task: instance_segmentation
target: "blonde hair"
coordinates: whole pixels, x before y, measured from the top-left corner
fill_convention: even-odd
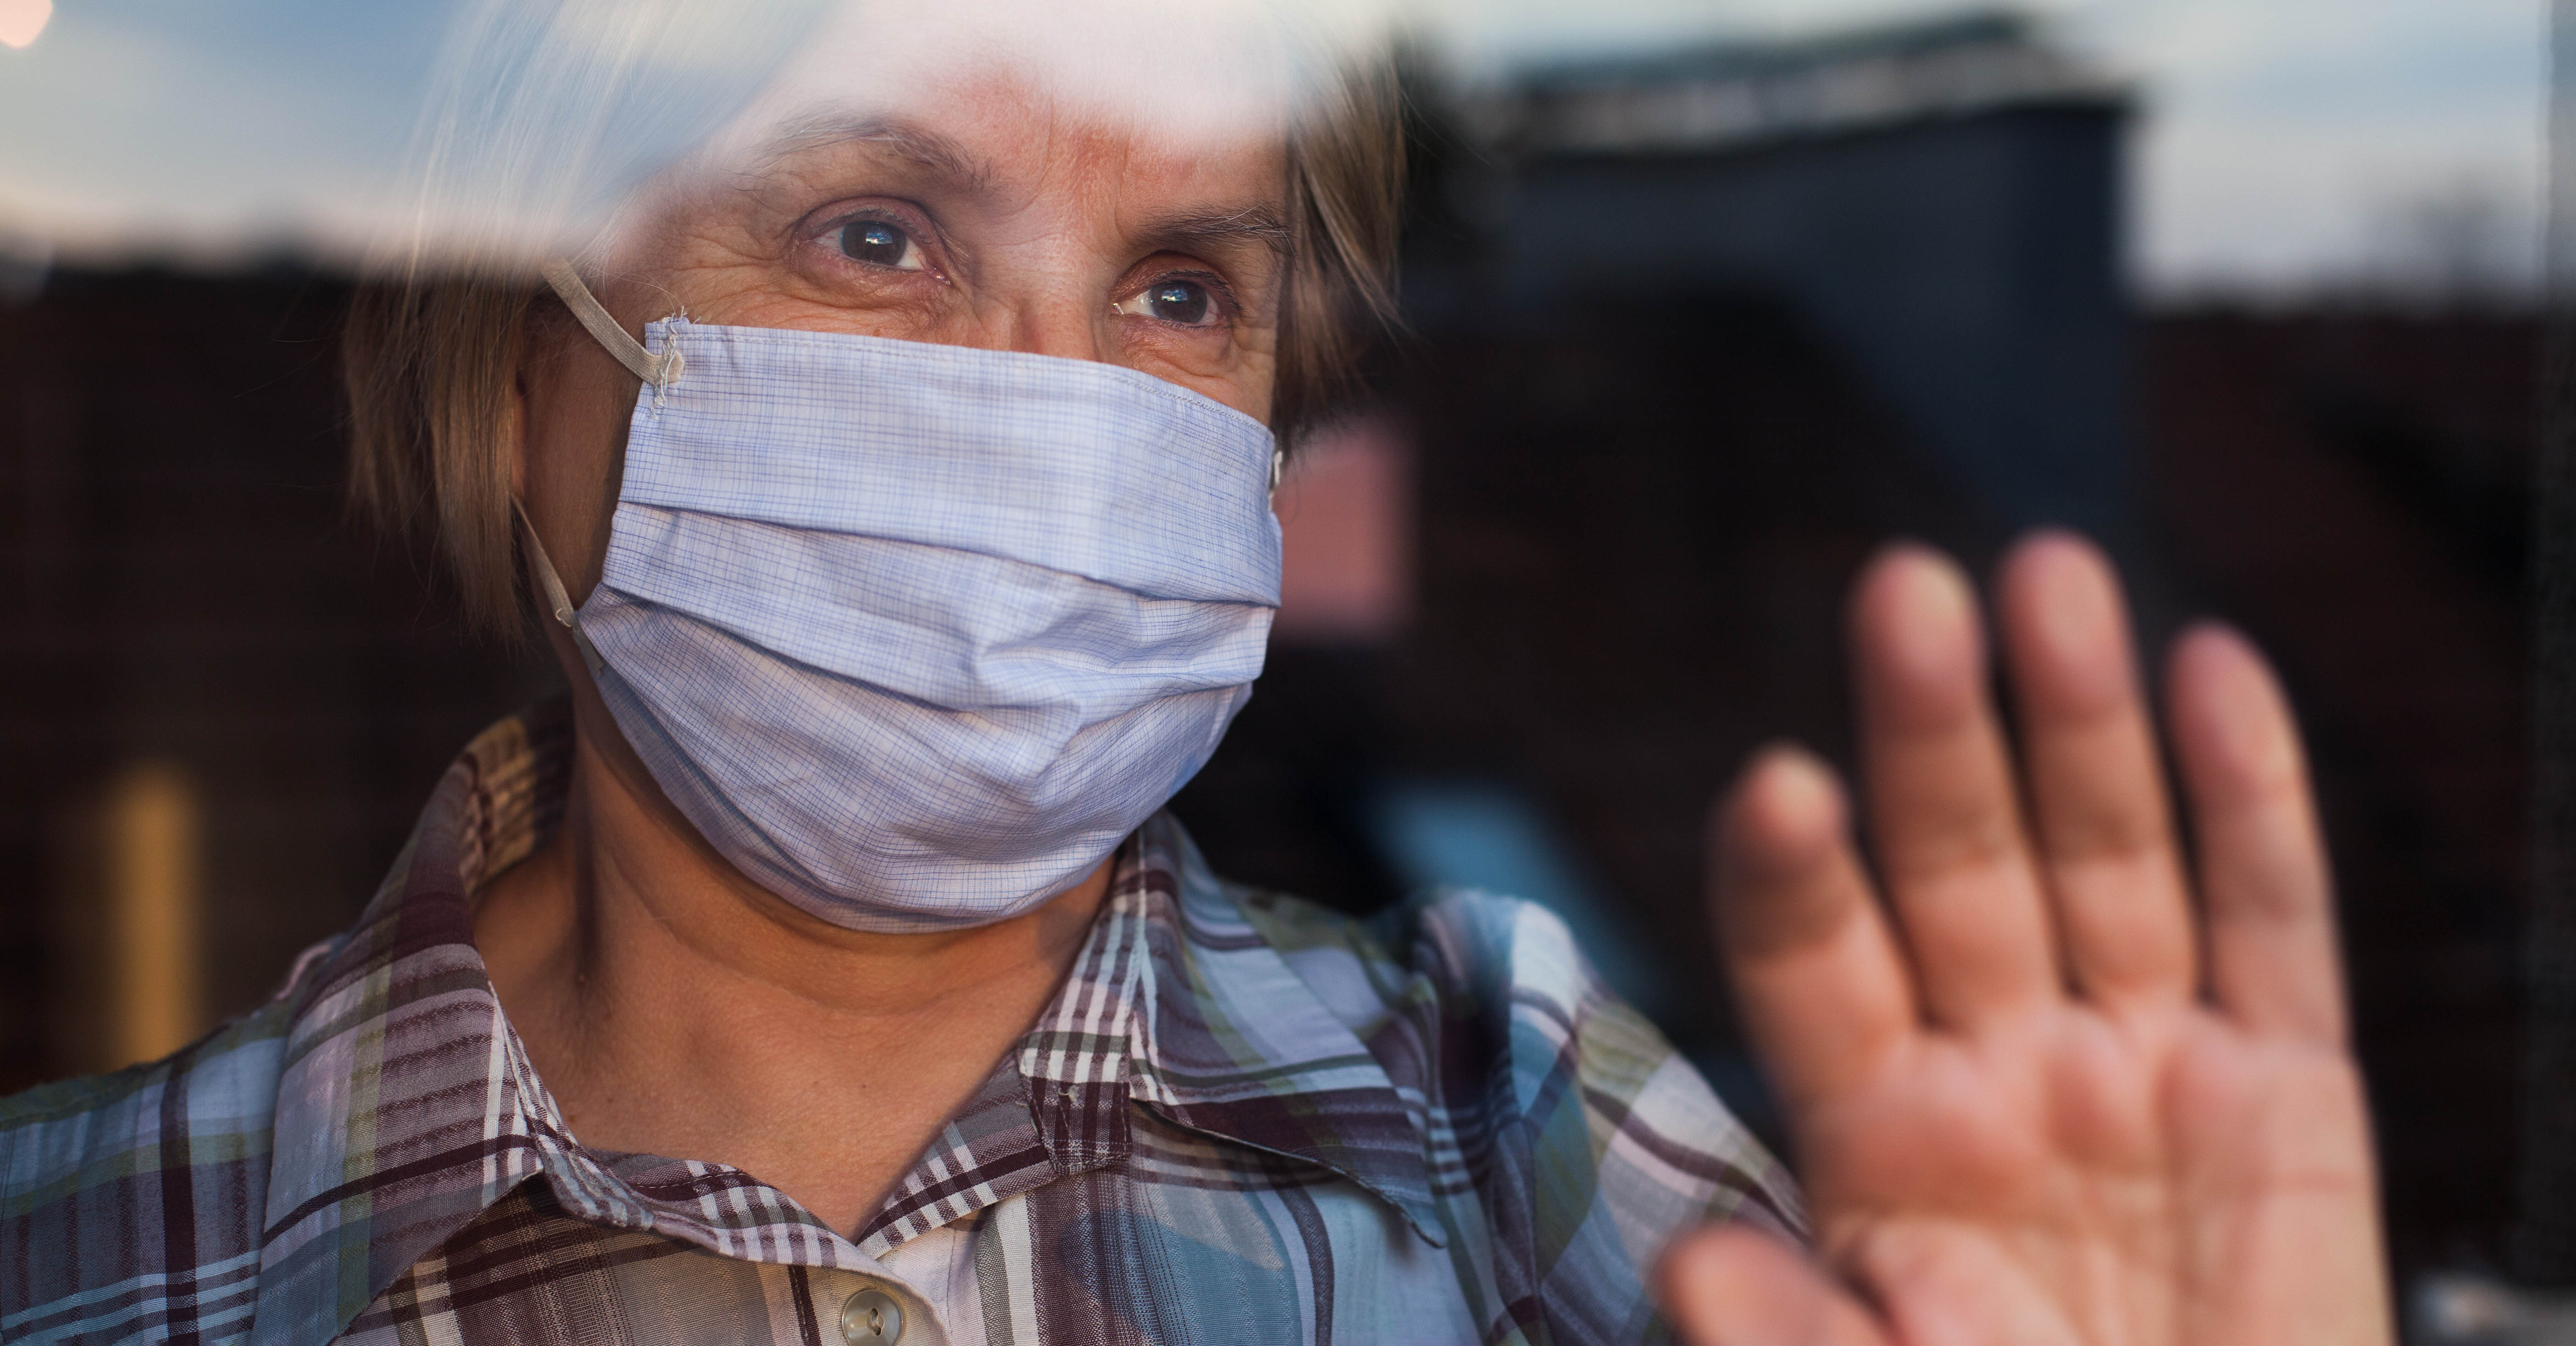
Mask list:
[[[360,286],[349,311],[341,352],[351,415],[349,500],[355,513],[390,531],[429,534],[472,628],[505,635],[518,631],[519,581],[510,515],[511,461],[504,427],[512,385],[537,327],[555,327],[561,314],[534,276],[416,271]],[[1290,136],[1285,159],[1292,239],[1277,310],[1277,360],[1271,426],[1289,448],[1343,406],[1358,384],[1358,364],[1371,339],[1395,323],[1393,274],[1404,172],[1399,92],[1390,66],[1376,60],[1350,66]]]

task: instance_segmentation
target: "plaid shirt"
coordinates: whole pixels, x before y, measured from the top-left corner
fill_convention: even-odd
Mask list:
[[[386,884],[350,933],[304,954],[276,999],[166,1060],[0,1099],[0,1340],[100,1342],[851,1342],[899,1339],[917,1346],[1119,1342],[1617,1342],[1665,1336],[1642,1279],[1667,1238],[1704,1220],[1745,1220],[1792,1232],[1801,1221],[1789,1180],[1650,1026],[1607,995],[1546,912],[1489,896],[1443,894],[1363,923],[1215,879],[1168,817],[1149,822],[1119,853],[1109,900],[1057,999],[872,1217],[845,1237],[751,1175],[725,1165],[587,1150],[573,1138],[502,1012],[471,939],[471,894],[536,847],[560,814],[569,764],[569,718],[558,708],[496,724],[449,769]]]

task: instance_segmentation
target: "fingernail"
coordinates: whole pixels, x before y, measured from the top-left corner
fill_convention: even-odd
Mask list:
[[[1909,547],[1887,557],[1870,597],[1862,617],[1862,629],[1857,632],[1865,649],[1875,645],[1882,654],[1894,658],[1905,675],[1946,681],[1963,654],[1973,660],[1976,656],[1974,593],[1964,572],[1945,555],[1925,548]]]
[[[2089,549],[2062,548],[2026,578],[2029,612],[2047,654],[2063,665],[2090,667],[2115,650],[2125,655],[2125,629],[2116,580]],[[2126,658],[2121,656],[2109,671],[2126,672]]]
[[[1781,743],[1764,750],[1755,769],[1766,777],[1766,786],[1778,809],[1805,817],[1832,811],[1837,793],[1833,770],[1822,759],[1797,743]]]

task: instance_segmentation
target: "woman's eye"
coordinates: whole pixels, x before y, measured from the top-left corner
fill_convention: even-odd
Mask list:
[[[843,225],[839,231],[839,245],[844,255],[861,262],[900,270],[915,271],[926,269],[920,250],[909,234],[899,227],[882,221],[858,220]]]
[[[1200,281],[1184,279],[1170,279],[1157,282],[1113,306],[1113,311],[1121,314],[1149,317],[1183,326],[1210,326],[1222,317],[1222,309],[1210,286]]]

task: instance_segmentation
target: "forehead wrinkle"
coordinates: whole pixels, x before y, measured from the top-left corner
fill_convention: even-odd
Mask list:
[[[853,117],[822,114],[789,123],[765,144],[762,157],[773,169],[783,159],[805,152],[834,145],[862,142],[882,146],[901,158],[961,182],[978,193],[990,193],[999,176],[992,164],[969,153],[957,141],[897,118],[870,116]]]

